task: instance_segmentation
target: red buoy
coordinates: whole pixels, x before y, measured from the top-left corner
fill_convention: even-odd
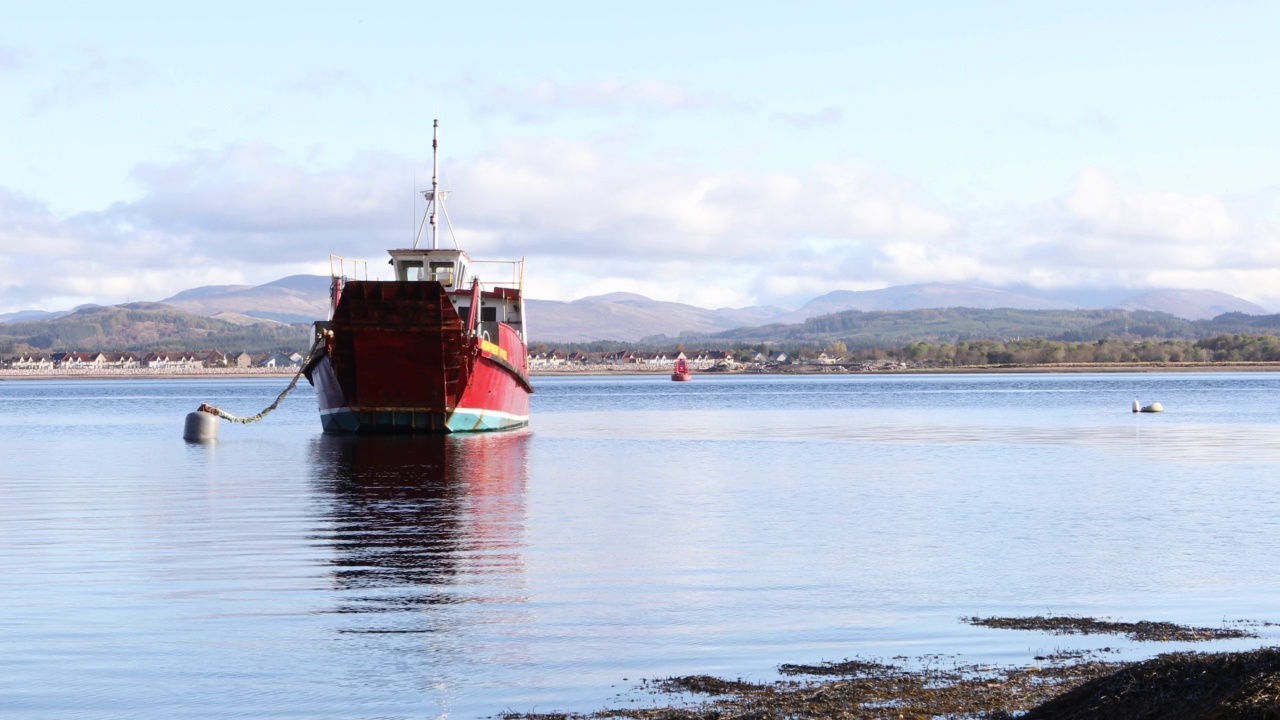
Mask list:
[[[686,359],[682,357],[676,360],[675,368],[671,378],[674,381],[690,381],[692,378]]]

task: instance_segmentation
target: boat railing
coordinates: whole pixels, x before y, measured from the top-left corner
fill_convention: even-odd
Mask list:
[[[523,292],[524,267],[525,258],[518,260],[510,261],[488,260],[471,260],[472,265],[481,265],[498,266],[492,275],[487,272],[483,273],[484,277],[480,281],[482,289],[493,289],[499,287],[514,287]],[[494,278],[504,274],[502,267],[506,268],[510,271],[509,279],[497,280],[484,278]]]
[[[425,280],[438,282],[443,285],[451,287],[454,283],[454,271],[451,267],[443,269],[434,269],[424,272],[421,278]]]
[[[361,280],[368,280],[368,262],[364,260],[353,259],[331,254],[330,259],[331,277],[338,278]]]

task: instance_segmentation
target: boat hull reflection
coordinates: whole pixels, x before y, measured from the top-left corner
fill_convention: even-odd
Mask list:
[[[407,632],[436,629],[419,611],[427,607],[467,602],[512,602],[511,591],[523,587],[524,560],[523,549],[528,432],[520,431],[510,434],[369,436],[321,435],[313,443],[316,487],[327,500],[331,531],[327,539],[334,548],[332,578],[342,597],[339,613],[379,613],[379,625],[366,632]]]

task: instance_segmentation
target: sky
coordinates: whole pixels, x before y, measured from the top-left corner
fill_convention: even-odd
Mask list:
[[[1280,2],[828,2],[268,3],[0,2],[0,312],[159,299],[202,285],[260,284],[298,273],[329,274],[329,255],[368,259],[376,277],[390,248],[411,246],[423,208],[415,192],[430,184],[432,119],[441,120],[442,181],[455,242],[477,259],[527,259],[527,295],[561,301],[622,290],[706,307],[797,306],[824,292],[947,281],[1084,298],[1166,287],[1221,290],[1280,311],[1280,43]]]

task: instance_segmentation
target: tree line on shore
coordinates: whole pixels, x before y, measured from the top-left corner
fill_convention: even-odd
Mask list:
[[[976,341],[936,344],[920,342],[889,350],[863,349],[849,353],[853,359],[869,360],[882,358],[938,366],[1011,365],[1037,365],[1075,363],[1115,363],[1138,362],[1156,363],[1257,362],[1280,361],[1280,337],[1273,335],[1225,334],[1193,341],[1177,339],[1131,341],[1114,336],[1091,342],[1072,342],[1037,338],[1008,341]]]
[[[975,340],[954,342],[913,342],[891,347],[849,347],[845,341],[832,341],[825,344],[797,343],[738,343],[717,349],[728,350],[738,363],[748,363],[782,353],[792,362],[816,361],[821,356],[847,364],[895,361],[919,366],[954,367],[996,365],[1035,365],[1145,362],[1154,363],[1280,362],[1280,338],[1274,334],[1222,334],[1197,340],[1179,339],[1137,339],[1112,336],[1093,341],[1074,341],[1027,338],[1011,340]],[[639,348],[635,344],[608,341],[559,345],[537,343],[530,347],[531,354],[558,351],[565,354],[576,352],[596,354]],[[676,343],[675,352],[687,351],[684,343]]]

